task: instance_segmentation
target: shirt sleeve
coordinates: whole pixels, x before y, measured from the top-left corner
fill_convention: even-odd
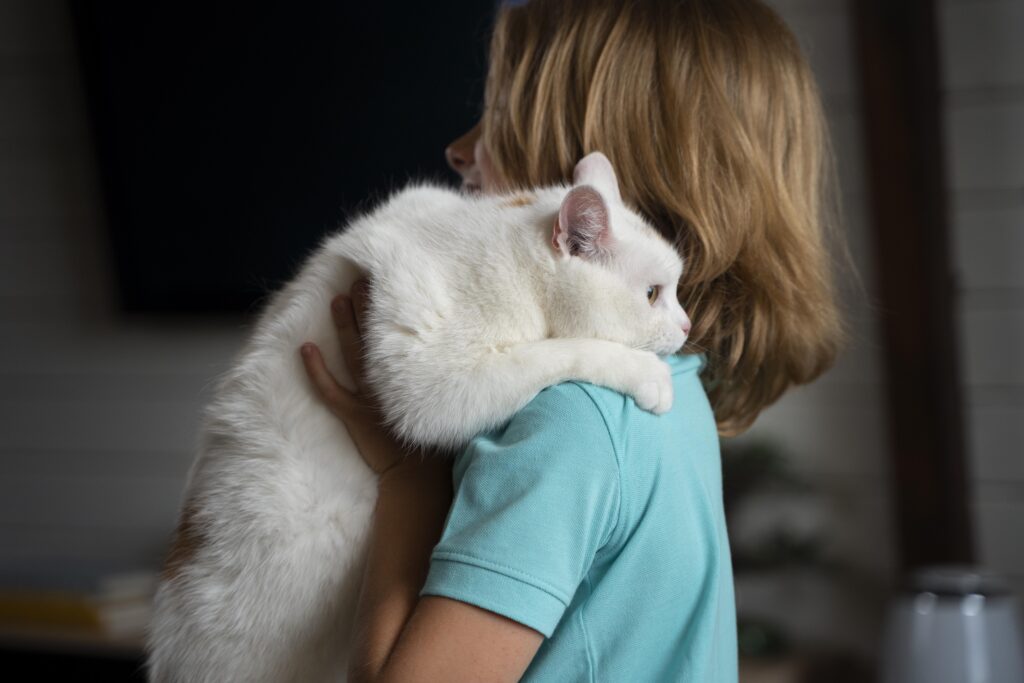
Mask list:
[[[569,382],[544,390],[502,429],[474,439],[455,465],[463,470],[441,540],[432,553],[428,576],[421,594],[448,597],[498,613],[550,636],[603,544],[608,540],[617,521],[620,496],[619,469],[609,427],[594,401],[581,386]]]

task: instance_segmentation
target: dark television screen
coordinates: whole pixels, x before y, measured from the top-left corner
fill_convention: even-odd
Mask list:
[[[131,312],[251,311],[264,296],[289,278],[322,236],[409,179],[425,177],[455,183],[455,176],[444,167],[443,148],[478,118],[485,71],[485,51],[495,4],[455,0],[438,3],[349,3],[345,2],[257,3],[104,2],[72,2],[96,139],[122,307]]]

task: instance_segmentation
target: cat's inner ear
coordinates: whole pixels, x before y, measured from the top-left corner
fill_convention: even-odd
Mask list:
[[[583,258],[595,258],[607,253],[610,248],[612,239],[608,206],[598,190],[588,185],[581,185],[569,191],[562,203],[553,230],[552,245],[565,256],[577,256]]]
[[[574,186],[590,185],[599,189],[609,200],[621,202],[621,198],[617,178],[613,167],[609,159],[602,152],[592,152],[579,161],[574,169],[573,182]]]

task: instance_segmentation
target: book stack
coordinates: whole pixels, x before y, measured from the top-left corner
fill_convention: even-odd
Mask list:
[[[99,582],[96,590],[87,594],[69,592],[43,591],[0,590],[0,637],[7,642],[15,641],[28,645],[60,642],[72,644],[101,646],[133,652],[141,652],[146,628],[152,612],[152,602],[157,582],[157,574],[145,572],[109,576]]]

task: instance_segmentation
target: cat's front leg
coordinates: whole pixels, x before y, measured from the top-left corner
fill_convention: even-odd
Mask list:
[[[623,346],[607,350],[605,358],[588,358],[583,361],[578,377],[571,378],[607,387],[632,397],[640,409],[660,415],[670,411],[673,401],[673,391],[671,373],[669,365],[652,352],[638,350]]]
[[[512,346],[506,352],[504,362],[494,359],[496,365],[507,365],[526,385],[532,381],[539,384],[534,391],[564,381],[577,380],[603,386],[632,397],[640,408],[656,414],[663,414],[671,408],[673,395],[670,367],[652,352],[638,350],[617,343],[594,339],[548,339]]]
[[[594,339],[547,339],[510,345],[454,351],[449,348],[438,349],[434,357],[436,362],[420,366],[421,381],[411,384],[407,381],[386,385],[387,377],[382,377],[377,389],[384,411],[399,436],[413,443],[446,447],[460,447],[475,435],[503,424],[546,387],[573,380],[589,382],[633,397],[640,408],[658,414],[666,413],[672,405],[672,385],[669,366],[652,352],[641,351],[616,343]]]

